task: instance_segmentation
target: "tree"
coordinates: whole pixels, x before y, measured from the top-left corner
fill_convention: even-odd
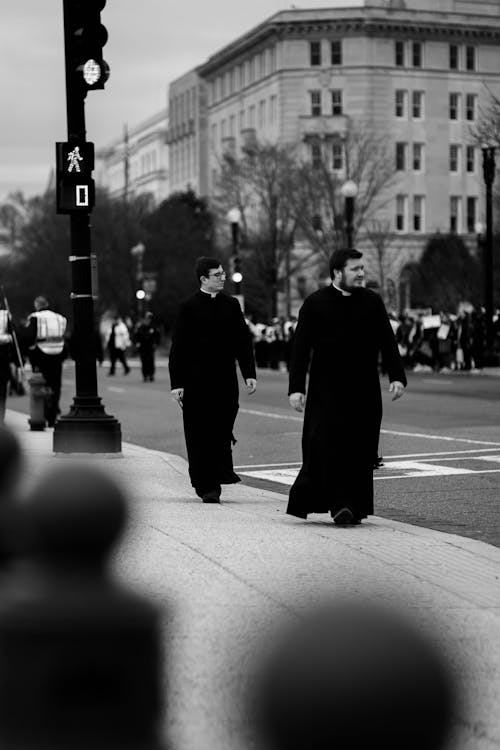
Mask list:
[[[207,207],[205,200],[198,198],[192,190],[186,192],[173,194],[159,205],[143,222],[143,240],[146,246],[145,261],[145,269],[157,272],[157,290],[152,301],[152,309],[168,329],[172,324],[176,315],[179,302],[198,288],[194,269],[196,257],[213,254],[213,218]]]
[[[390,222],[372,219],[365,225],[365,233],[372,246],[372,252],[368,251],[366,255],[371,274],[377,283],[381,295],[386,305],[395,310],[399,307],[395,282],[398,277],[398,259],[396,249],[391,246],[395,238]]]
[[[479,262],[470,253],[462,239],[458,235],[452,234],[446,235],[436,234],[428,240],[423,255],[419,264],[415,266],[412,281],[412,304],[416,307],[424,307],[431,306],[435,311],[444,310],[454,312],[460,302],[467,301],[476,306],[481,304],[481,271]]]
[[[363,125],[351,122],[342,138],[317,141],[314,159],[301,162],[294,196],[298,230],[317,253],[327,259],[333,248],[344,244],[344,200],[341,194],[341,188],[348,179],[354,181],[358,187],[353,224],[353,237],[385,202],[384,191],[390,184],[395,172],[394,160],[390,152],[388,138],[377,136]],[[342,156],[343,170],[334,169],[332,149],[335,144]]]
[[[297,184],[298,172],[297,147],[293,145],[265,143],[254,139],[245,146],[239,159],[229,152],[220,159],[215,199],[213,203],[219,226],[225,228],[219,234],[228,245],[230,241],[224,230],[229,228],[226,214],[230,208],[236,207],[240,210],[242,235],[241,252],[243,260],[248,259],[245,269],[245,303],[248,311],[262,316],[262,311],[266,310],[266,317],[274,317],[277,313],[277,297],[280,285],[280,278],[292,274],[307,263],[308,258],[294,252],[294,239],[297,225],[296,204],[292,196]]]

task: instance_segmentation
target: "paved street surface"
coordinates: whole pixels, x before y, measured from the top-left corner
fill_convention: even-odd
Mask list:
[[[225,489],[221,506],[204,505],[194,496],[188,481],[186,463],[181,456],[124,443],[122,457],[92,457],[92,463],[110,470],[126,489],[131,501],[132,521],[115,561],[118,574],[175,612],[165,623],[165,646],[169,655],[170,709],[167,726],[175,750],[243,750],[249,746],[239,724],[243,689],[256,657],[281,622],[296,618],[318,600],[343,591],[401,607],[412,621],[428,632],[447,658],[465,697],[459,708],[450,750],[490,750],[500,747],[500,549],[481,541],[376,516],[358,527],[336,528],[326,516],[314,516],[307,523],[285,515],[286,494],[242,483]],[[387,466],[387,480],[377,480],[377,486],[426,487],[428,482],[454,482],[498,476],[494,474],[426,475],[436,467],[483,466],[481,458],[443,462],[463,450],[499,449],[492,445],[460,443],[429,428],[424,438],[415,436],[419,425],[398,432],[411,432],[413,436],[392,434],[398,431],[386,423],[384,439],[401,456],[388,462],[411,461],[411,465]],[[6,422],[18,433],[27,451],[28,467],[23,479],[27,486],[57,462],[71,460],[52,455],[52,430],[29,432],[26,415],[9,409]],[[127,379],[119,377],[100,391],[109,410],[126,423],[116,405],[136,400],[145,389],[134,371]],[[260,436],[255,432],[252,443],[266,442],[270,462],[275,460],[276,424],[283,433],[293,433],[293,445],[301,424],[274,418],[269,420],[243,412],[241,419],[258,419]],[[163,375],[148,393],[149,416],[156,412],[177,422],[168,429],[178,430],[178,415],[171,409]],[[450,452],[436,463],[430,456],[409,459],[405,454],[429,452],[433,432],[436,452]],[[498,429],[492,426],[490,434],[472,435],[469,439],[500,443]],[[266,405],[254,400],[251,408],[257,411]],[[245,471],[250,475],[261,470],[255,464]],[[240,455],[248,465],[248,447]],[[417,441],[425,441],[425,449],[417,449]],[[133,420],[127,416],[126,435]],[[282,406],[275,414],[288,414]],[[117,399],[109,409],[113,392]]]
[[[476,539],[500,546],[500,515],[498,511],[500,492],[500,373],[488,375],[409,373],[409,386],[403,398],[394,403],[389,399],[387,379],[382,379],[384,411],[380,449],[386,465],[375,473],[375,510],[380,516]],[[289,407],[287,397],[287,373],[261,370],[258,374],[258,390],[252,397],[242,393],[235,432],[238,442],[234,450],[234,462],[246,484],[286,494],[300,465],[300,445],[302,416]],[[99,391],[108,412],[120,419],[124,439],[139,445],[186,457],[180,409],[171,399],[166,359],[160,359],[155,383],[143,383],[137,362],[132,359],[132,373],[126,377],[120,372],[114,377],[108,377],[106,364],[99,371]],[[72,365],[68,363],[65,369],[62,407],[67,410],[74,393],[74,377]],[[27,396],[9,399],[9,407],[27,412],[29,405]]]

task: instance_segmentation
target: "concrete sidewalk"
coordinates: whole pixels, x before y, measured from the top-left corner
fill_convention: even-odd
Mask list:
[[[466,694],[451,748],[455,750],[492,750],[500,744],[500,550],[481,542],[374,517],[357,527],[335,527],[327,516],[313,516],[306,522],[285,515],[286,496],[241,485],[224,488],[221,505],[202,505],[189,486],[186,462],[181,458],[124,443],[122,456],[110,458],[91,456],[92,464],[108,469],[125,488],[131,504],[132,516],[128,532],[116,557],[117,574],[175,612],[164,628],[170,668],[168,733],[175,750],[243,750],[246,744],[237,718],[246,674],[277,622],[295,617],[320,598],[344,591],[405,607],[412,620],[431,633],[445,652]],[[26,416],[9,410],[5,421],[17,434],[26,452],[25,490],[44,471],[71,457],[53,456],[52,431],[30,432]]]

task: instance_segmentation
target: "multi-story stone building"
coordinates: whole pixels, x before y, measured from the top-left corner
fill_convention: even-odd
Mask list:
[[[190,179],[204,193],[201,175],[206,163],[207,193],[211,194],[221,154],[228,149],[237,152],[250,136],[266,141],[303,143],[303,149],[313,160],[320,143],[328,144],[332,167],[346,180],[349,176],[343,153],[343,137],[353,121],[387,137],[396,175],[381,197],[378,218],[390,227],[393,247],[399,248],[396,282],[407,262],[418,259],[429,233],[454,231],[472,242],[476,223],[484,217],[481,149],[471,140],[471,130],[490,92],[500,96],[500,1],[492,0],[402,0],[367,0],[364,7],[286,10],[276,14],[214,54],[191,75],[207,83],[206,124],[203,103],[199,101],[197,112],[201,141],[204,127],[209,141],[205,159],[201,150],[191,163],[197,165],[198,176]],[[171,158],[177,142],[169,136]],[[186,122],[189,104],[185,103],[182,122]]]
[[[207,115],[206,84],[199,76],[197,70],[193,70],[170,83],[168,96],[169,100],[170,124],[168,132],[170,167],[170,192],[191,190],[203,196],[207,195],[208,189],[207,180],[208,158],[207,143]]]
[[[112,197],[129,197],[147,193],[152,195],[155,203],[159,203],[167,197],[170,192],[169,181],[169,156],[167,143],[168,117],[167,110],[162,110],[129,130],[126,126],[122,136],[96,152],[96,182],[107,189]]]

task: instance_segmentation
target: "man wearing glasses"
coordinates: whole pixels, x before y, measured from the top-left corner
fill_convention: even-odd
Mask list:
[[[249,394],[256,391],[256,373],[251,335],[245,322],[238,300],[223,292],[226,275],[218,259],[202,257],[196,261],[196,277],[200,287],[199,291],[181,304],[173,333],[169,362],[172,396],[182,408],[184,428],[191,484],[204,503],[219,503],[222,484],[231,484],[241,481],[233,469],[232,459],[233,429],[238,409],[238,382],[236,368],[238,364]]]

